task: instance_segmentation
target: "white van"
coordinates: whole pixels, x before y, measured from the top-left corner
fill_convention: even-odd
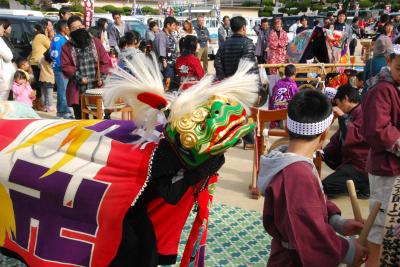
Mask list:
[[[144,39],[147,28],[147,26],[140,19],[133,16],[121,16],[122,21],[129,25],[129,29],[137,31],[140,35],[143,40]],[[98,19],[103,18],[107,19],[109,23],[113,23],[113,21],[112,14],[108,13],[95,13],[93,17],[92,25],[94,26],[96,23]]]
[[[0,15],[8,15],[25,16],[31,16],[40,17],[44,17],[43,13],[40,11],[30,10],[6,9],[0,9]]]

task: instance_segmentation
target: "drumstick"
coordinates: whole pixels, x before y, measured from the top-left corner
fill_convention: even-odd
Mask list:
[[[359,239],[360,243],[364,245],[365,246],[367,242],[367,238],[370,231],[377,216],[381,206],[381,202],[377,201],[374,205],[368,217],[360,234]]]
[[[351,202],[352,207],[355,220],[361,222],[362,222],[362,217],[359,204],[358,201],[354,184],[353,180],[347,180],[346,182],[349,195]]]

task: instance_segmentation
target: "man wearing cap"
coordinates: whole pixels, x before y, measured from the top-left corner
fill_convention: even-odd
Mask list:
[[[400,179],[400,71],[400,45],[395,45],[392,52],[388,58],[388,67],[383,68],[379,74],[372,79],[370,88],[363,99],[363,123],[361,129],[362,134],[370,146],[366,169],[369,175],[370,189],[370,208],[377,201],[382,203],[381,209],[368,236],[370,255],[366,266],[378,266],[380,251],[383,240],[385,220],[385,216],[387,212],[388,204],[391,199],[392,190],[396,179]]]
[[[339,124],[339,128],[331,138],[329,143],[323,150],[323,161],[332,169],[336,171],[326,177],[322,182],[325,194],[329,197],[334,197],[343,194],[347,194],[347,190],[346,181],[350,179],[354,180],[359,198],[369,198],[369,184],[368,175],[365,169],[369,148],[368,144],[360,133],[360,128],[362,124],[362,111],[360,103],[361,99],[358,90],[348,84],[339,87],[336,93],[333,97],[333,102],[337,106],[333,107],[333,111],[338,118]]]

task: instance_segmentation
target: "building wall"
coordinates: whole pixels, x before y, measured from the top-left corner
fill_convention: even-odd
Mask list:
[[[258,17],[258,9],[240,8],[234,8],[222,7],[221,10],[221,16],[227,16],[231,17],[235,16],[252,17]]]

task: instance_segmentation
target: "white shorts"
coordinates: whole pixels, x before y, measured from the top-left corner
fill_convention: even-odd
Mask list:
[[[368,236],[368,241],[375,244],[381,244],[383,240],[385,220],[386,211],[389,203],[393,188],[395,180],[398,176],[391,177],[383,176],[378,176],[370,174],[369,173],[370,193],[369,206],[371,210],[375,202],[377,201],[381,202],[381,209],[377,216],[375,221]]]

